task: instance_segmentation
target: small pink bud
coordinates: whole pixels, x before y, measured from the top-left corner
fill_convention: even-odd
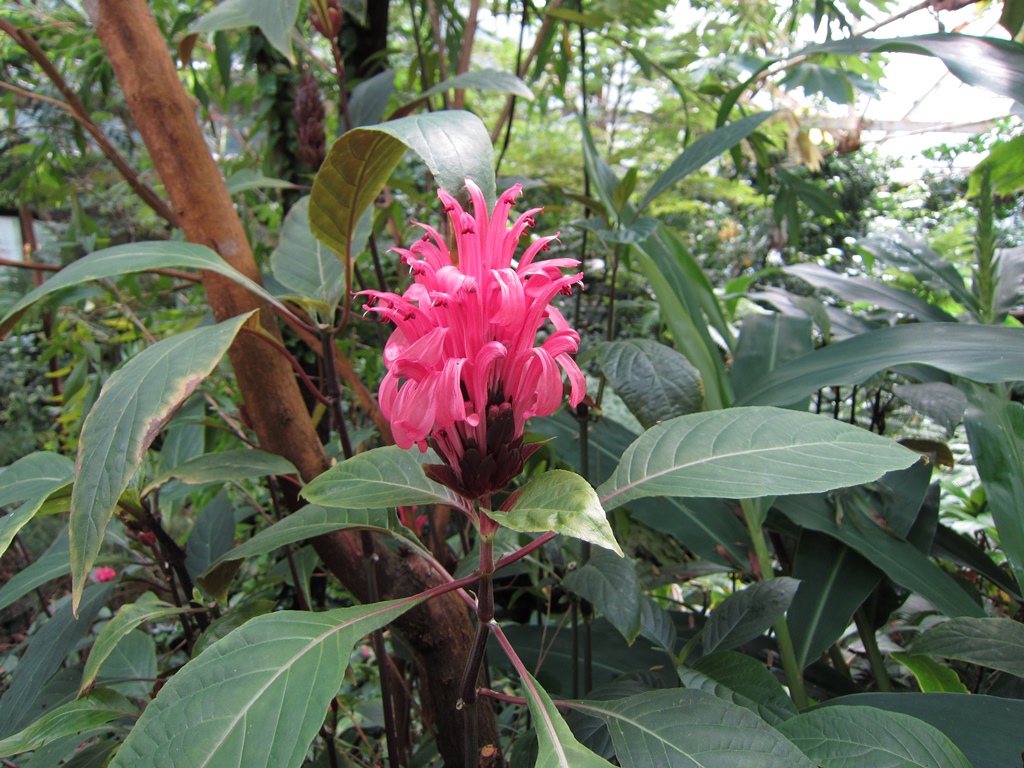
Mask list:
[[[118,574],[113,568],[107,567],[100,567],[95,570],[93,575],[96,581],[101,582],[107,582],[116,578]]]

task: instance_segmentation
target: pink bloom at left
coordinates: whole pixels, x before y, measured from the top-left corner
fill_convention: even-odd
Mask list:
[[[480,189],[467,178],[474,214],[467,213],[451,195],[442,190],[437,193],[449,216],[456,246],[452,253],[437,230],[419,223],[427,234],[408,249],[395,249],[415,280],[403,294],[368,290],[368,309],[396,325],[383,351],[387,373],[378,392],[381,408],[400,447],[433,447],[446,464],[428,467],[429,475],[470,499],[480,499],[504,488],[520,471],[532,448],[522,446],[525,420],[554,413],[563,403],[563,372],[569,381],[569,403],[576,407],[586,395],[586,380],[571,355],[578,350],[579,336],[551,302],[557,294],[570,295],[574,284],[582,282],[582,273],[564,274],[562,270],[578,267],[579,261],[569,258],[536,259],[557,236],[537,238],[515,261],[517,245],[541,208],[527,210],[509,227],[509,213],[522,188],[517,184],[504,193],[490,213]],[[538,344],[538,332],[544,330],[547,336]]]
[[[117,571],[112,568],[104,566],[96,569],[93,574],[96,581],[101,582],[107,582],[117,578]]]

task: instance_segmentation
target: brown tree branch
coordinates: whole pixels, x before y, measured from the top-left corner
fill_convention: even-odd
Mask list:
[[[163,182],[188,240],[213,248],[236,269],[257,282],[261,279],[246,235],[175,70],[166,44],[144,0],[87,0],[86,7],[117,76],[129,108]],[[239,334],[229,353],[248,416],[262,446],[291,460],[307,483],[330,465],[310,418],[289,363],[271,347],[247,334]],[[424,709],[437,726],[439,749],[447,765],[461,765],[461,713],[456,709],[457,687],[474,636],[469,614],[456,595],[450,594],[433,600],[407,613],[395,624],[418,654],[423,675]],[[396,553],[383,546],[377,548],[380,595],[385,598],[415,594],[442,582],[426,561],[411,553]],[[326,565],[357,598],[367,601],[369,592],[359,539],[341,532],[316,538],[313,545]],[[260,319],[267,331],[280,340],[272,309],[236,283],[218,275],[203,272],[203,282],[216,319],[222,320],[253,309],[261,309]],[[480,743],[498,743],[497,728],[492,712],[481,713]]]
[[[60,72],[50,60],[34,38],[26,31],[15,26],[5,19],[0,18],[0,29],[21,45],[43,70],[53,84],[66,99],[68,112],[88,131],[104,154],[113,164],[135,193],[160,216],[173,227],[180,226],[177,217],[173,211],[157,193],[140,179],[136,171],[108,140],[102,131],[91,118],[87,109],[77,94],[68,84]]]

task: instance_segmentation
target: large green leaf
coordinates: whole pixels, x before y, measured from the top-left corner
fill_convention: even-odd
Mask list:
[[[657,197],[686,177],[728,150],[755,130],[766,120],[776,114],[775,112],[764,112],[751,115],[717,129],[703,136],[685,149],[681,154],[652,185],[637,207],[638,211],[642,211]]]
[[[604,702],[596,701],[572,702],[573,708],[607,722],[619,764],[624,768],[736,768],[740,766],[756,766],[760,768],[812,768],[813,764],[790,742],[753,712],[701,690],[689,689],[653,690],[627,698]]]
[[[587,541],[610,550],[622,557],[622,552],[607,521],[604,509],[592,486],[577,474],[563,470],[551,470],[531,480],[518,492],[512,507],[508,512],[495,511],[490,514],[496,521],[513,530],[524,533],[553,531]]]
[[[522,679],[530,712],[533,718],[538,741],[538,756],[535,764],[536,768],[609,768],[611,764],[581,745],[577,740],[547,694],[531,675]]]
[[[743,318],[741,329],[732,364],[732,380],[734,393],[739,397],[749,390],[756,388],[761,379],[781,364],[812,351],[811,322],[809,318],[787,316],[777,313],[766,314],[750,313]],[[805,404],[798,410],[807,410]]]
[[[703,404],[703,388],[699,372],[678,351],[656,341],[647,339],[632,339],[600,343],[595,346],[596,355],[609,382],[643,426],[648,428],[665,419],[700,411]]]
[[[939,729],[908,715],[882,711],[866,706],[815,708],[776,727],[821,768],[861,768],[865,766],[885,766],[889,768],[972,768],[963,754]]]
[[[217,495],[206,503],[194,519],[185,547],[186,556],[185,566],[190,577],[194,579],[209,568],[212,563],[233,547],[236,527],[234,506],[225,487],[221,487]]]
[[[109,689],[101,688],[93,691],[87,696],[55,708],[18,733],[0,741],[0,758],[36,749],[58,738],[76,733],[124,717],[135,717],[138,713],[137,708],[121,695]]]
[[[684,416],[663,423],[647,431],[627,449],[613,475],[597,489],[606,510],[645,496],[689,496],[747,498],[822,491],[873,481],[887,471],[904,468],[916,461],[918,456],[899,445],[858,428],[823,417],[774,408],[734,408]]]
[[[295,467],[284,457],[258,449],[235,449],[199,456],[178,465],[162,474],[154,483],[161,483],[174,478],[185,484],[221,483],[268,475],[285,475],[298,473]]]
[[[50,452],[35,452],[22,457],[9,466],[0,469],[0,507],[4,507],[42,495],[48,494],[58,487],[72,478],[74,473],[74,462],[62,455]]]
[[[904,713],[932,725],[948,737],[964,754],[973,768],[1004,768],[1016,766],[1024,749],[1024,733],[1019,724],[1024,721],[1024,701],[976,694],[969,695],[945,693],[891,694],[870,693],[851,695],[829,701],[825,706],[866,706],[887,712]]]
[[[1024,44],[993,38],[951,33],[936,33],[909,37],[881,39],[860,36],[847,38],[809,47],[794,53],[792,57],[810,56],[821,53],[843,55],[871,52],[902,52],[934,56],[942,60],[952,74],[967,84],[987,89],[999,95],[1024,102]]]
[[[227,600],[227,591],[234,575],[243,559],[267,553],[284,546],[338,530],[349,528],[367,528],[386,530],[388,523],[387,510],[371,509],[348,510],[337,508],[327,508],[317,505],[308,505],[262,531],[252,538],[219,557],[197,578],[197,582],[213,597],[222,602]]]
[[[103,663],[122,639],[144,622],[180,613],[182,609],[159,600],[151,593],[145,593],[136,602],[127,604],[121,607],[113,619],[106,623],[92,647],[82,675],[82,681],[79,689],[80,694],[92,685]]]
[[[291,38],[296,22],[301,0],[224,0],[190,26],[190,32],[208,32],[245,27],[256,26],[273,46],[290,61],[294,62],[291,45]]]
[[[718,650],[730,650],[760,636],[772,626],[787,610],[798,587],[798,581],[785,577],[779,577],[752,584],[744,589],[733,593],[715,607],[706,625],[702,640],[703,654],[710,654]]]
[[[1010,619],[998,618],[977,618],[959,617],[940,624],[930,629],[917,638],[909,648],[913,654],[928,654],[972,663],[998,670],[1024,678],[1024,625]]]
[[[0,518],[0,557],[5,553],[19,531],[37,514],[49,497],[49,493],[25,501],[8,514]],[[69,483],[64,483],[54,490],[68,487]]]
[[[1024,407],[1019,403],[995,395],[978,386],[968,386],[967,390],[969,405],[964,421],[972,454],[985,490],[989,507],[999,535],[1000,547],[1005,554],[1018,583],[1024,585],[1024,517],[1021,513],[1021,501],[1024,497]]]
[[[74,262],[56,273],[13,305],[0,320],[0,337],[4,336],[31,305],[43,298],[65,288],[87,282],[158,269],[191,269],[212,271],[236,282],[277,307],[284,306],[260,286],[233,268],[212,250],[204,246],[178,241],[158,241],[126,244],[96,251]]]
[[[17,572],[0,590],[0,612],[16,601],[36,588],[70,572],[69,544],[67,530],[63,529],[42,555],[27,567]]]
[[[954,318],[936,306],[917,296],[869,277],[863,277],[841,274],[812,263],[803,263],[783,268],[786,273],[799,278],[819,289],[826,289],[845,301],[852,303],[864,303],[894,312],[910,315],[921,321],[944,322],[956,322]]]
[[[312,302],[314,307],[329,320],[329,314],[337,304],[345,291],[345,271],[336,254],[316,239],[310,230],[309,213],[310,197],[306,196],[297,201],[289,211],[282,224],[278,245],[271,256],[270,265],[274,278],[286,288],[305,301]]]
[[[880,371],[896,366],[915,364],[927,365],[980,382],[1003,382],[1024,380],[1024,331],[1015,328],[947,323],[917,323],[884,328],[831,344],[779,367],[761,382],[758,388],[738,399],[736,405],[783,405],[795,402],[823,387],[858,384]]]
[[[176,673],[148,706],[111,763],[111,768],[126,768],[143,765],[157,768],[287,768],[301,764],[343,679],[354,647],[361,637],[395,619],[419,602],[415,598],[315,613],[285,611],[257,617],[219,641]]]
[[[407,150],[411,149],[421,157],[440,187],[454,195],[464,189],[464,179],[471,178],[480,187],[489,201],[493,200],[495,187],[493,151],[488,132],[479,118],[467,112],[445,111],[407,117],[373,126],[354,129],[343,134],[332,146],[314,181],[309,204],[309,222],[315,236],[345,260],[350,252],[350,241],[358,221],[374,200]]]
[[[757,658],[734,651],[720,651],[700,659],[693,667],[680,667],[677,672],[685,688],[704,690],[718,697],[751,710],[771,725],[775,726],[797,714],[796,708],[783,686],[771,671]]]
[[[572,571],[563,580],[563,587],[593,604],[623,636],[631,645],[641,633],[642,604],[640,583],[636,573],[636,564],[632,559],[614,556],[607,551],[596,551],[588,562]]]
[[[77,606],[88,572],[98,555],[104,533],[121,495],[143,462],[147,450],[179,406],[192,394],[218,363],[252,312],[213,326],[198,328],[163,340],[146,349],[110,376],[84,422],[80,438],[70,516],[71,562],[74,600]]]
[[[310,502],[328,507],[338,507],[348,509],[367,509],[424,504],[444,504],[465,509],[467,502],[451,490],[427,478],[423,469],[424,461],[439,461],[433,453],[422,454],[416,449],[404,450],[395,446],[385,446],[355,455],[324,472],[303,488],[301,495]]]
[[[970,693],[955,671],[933,659],[928,655],[903,652],[892,652],[890,656],[909,669],[914,676],[922,692],[942,692],[966,694]]]

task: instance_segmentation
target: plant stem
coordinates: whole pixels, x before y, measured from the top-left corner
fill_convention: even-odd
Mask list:
[[[861,606],[854,615],[855,622],[876,682],[876,686],[880,692],[893,692],[894,688],[886,670],[884,658],[879,649],[875,632],[872,629],[866,613]]]
[[[808,707],[809,703],[800,666],[798,662],[786,619],[784,615],[773,625],[791,698],[795,706],[801,710]],[[755,500],[746,499],[741,501],[741,505],[760,571],[762,581],[775,578],[772,560],[760,520],[759,506]]]
[[[497,526],[487,515],[485,507],[489,506],[486,499],[481,501],[479,512],[480,523],[479,536],[479,561],[476,608],[477,626],[475,637],[460,686],[460,697],[464,713],[465,765],[471,767],[479,764],[479,750],[477,728],[477,682],[485,654],[490,624],[494,617],[493,576],[495,566],[493,544]]]

